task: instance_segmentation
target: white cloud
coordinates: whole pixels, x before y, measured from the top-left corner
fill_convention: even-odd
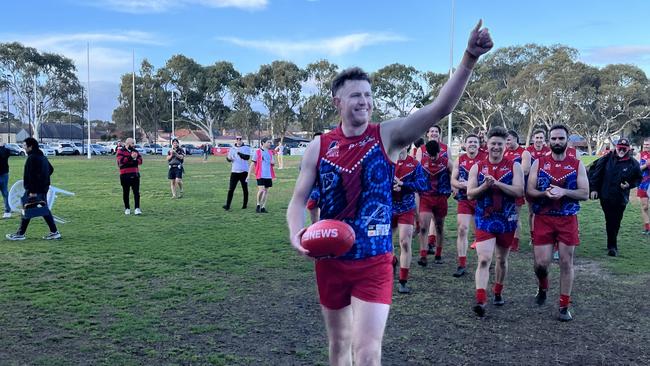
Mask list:
[[[283,57],[289,57],[307,54],[315,54],[329,56],[339,56],[348,53],[357,51],[364,47],[381,43],[406,41],[407,39],[401,36],[387,33],[357,33],[336,37],[323,39],[296,41],[254,40],[246,40],[234,37],[218,37],[219,40],[231,43],[242,47],[255,49],[263,51]]]
[[[96,0],[92,5],[120,12],[133,13],[160,13],[169,11],[175,8],[195,5],[214,8],[224,8],[229,7],[250,10],[257,10],[265,8],[269,0]]]
[[[600,64],[615,63],[629,63],[650,62],[650,45],[620,45],[618,46],[614,46],[593,48],[584,50],[582,58],[586,61]]]

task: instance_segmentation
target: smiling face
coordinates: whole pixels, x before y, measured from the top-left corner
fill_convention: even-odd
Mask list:
[[[533,136],[533,140],[535,148],[538,150],[542,149],[545,143],[545,137],[544,133],[540,132]]]
[[[508,149],[512,150],[516,150],[519,146],[519,144],[516,137],[512,135],[508,135],[506,139],[506,145]]]
[[[431,126],[427,132],[427,137],[429,141],[436,141],[441,142],[439,141],[440,137],[440,131],[438,127],[439,126]]]
[[[479,145],[479,140],[477,137],[471,136],[473,137],[468,137],[465,142],[465,149],[470,156],[474,156],[478,151]]]
[[[650,151],[650,139],[646,139],[643,141],[643,145],[642,150],[645,151]]]
[[[487,144],[488,149],[491,161],[500,161],[502,158],[505,151],[505,146],[506,142],[505,138],[497,136],[493,136],[488,139]]]
[[[343,123],[355,127],[361,126],[369,122],[372,114],[372,107],[373,103],[371,87],[369,83],[365,80],[346,80],[342,87],[336,93],[334,97],[334,104],[340,114]]]

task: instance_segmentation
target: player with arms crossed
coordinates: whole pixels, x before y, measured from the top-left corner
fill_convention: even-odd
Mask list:
[[[341,220],[353,226],[356,240],[350,251],[341,257],[317,260],[315,264],[316,279],[322,311],[327,329],[329,345],[329,363],[335,365],[359,365],[379,365],[381,361],[381,344],[392,297],[392,239],[390,227],[394,168],[401,150],[417,139],[434,123],[450,113],[458,102],[479,56],[489,51],[493,44],[488,32],[479,22],[471,33],[467,49],[457,70],[443,87],[435,100],[409,116],[377,124],[369,124],[373,106],[371,85],[368,75],[358,68],[344,70],[332,82],[333,101],[342,121],[335,130],[316,138],[308,145],[301,163],[301,168],[287,212],[287,216],[291,245],[299,254],[307,256],[309,252],[300,245],[305,222],[304,208],[310,192],[317,180],[321,191],[320,218]]]

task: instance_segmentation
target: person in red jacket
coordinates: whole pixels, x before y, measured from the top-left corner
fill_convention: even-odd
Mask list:
[[[117,162],[120,173],[120,181],[123,191],[123,198],[126,216],[131,214],[129,199],[130,190],[133,190],[135,208],[134,215],[139,215],[142,213],[140,207],[140,193],[139,189],[140,185],[140,180],[139,167],[142,163],[142,158],[140,154],[135,148],[135,141],[131,138],[127,138],[125,141],[124,146],[117,150]]]

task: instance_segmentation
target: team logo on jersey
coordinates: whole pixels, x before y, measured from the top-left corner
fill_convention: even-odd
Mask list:
[[[543,169],[546,170],[550,170],[551,166],[552,165],[548,162],[547,161],[544,165]]]
[[[362,147],[366,145],[371,142],[375,141],[375,138],[371,136],[366,136],[362,141],[355,143],[353,143],[348,146],[348,150],[350,150],[356,147]]]
[[[339,145],[338,141],[332,141],[330,144],[326,153],[326,157],[329,158],[335,158],[339,156]]]
[[[573,170],[573,167],[570,165],[565,165],[564,168],[566,170]]]

